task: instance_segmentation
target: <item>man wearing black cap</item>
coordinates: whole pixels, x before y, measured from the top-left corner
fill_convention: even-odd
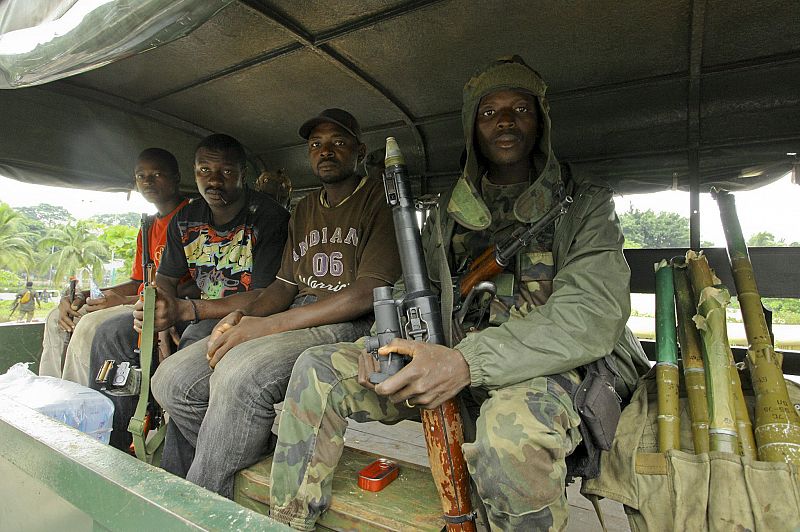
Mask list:
[[[275,438],[271,431],[275,415],[274,404],[282,402],[295,359],[308,347],[357,339],[368,332],[372,321],[372,289],[392,284],[401,275],[391,214],[380,182],[357,176],[356,169],[367,149],[360,139],[360,129],[353,115],[339,109],[328,109],[303,124],[298,132],[307,142],[311,169],[323,184],[321,192],[309,194],[298,204],[291,219],[288,238],[276,281],[262,291],[255,300],[224,318],[214,330],[206,346],[203,341],[177,353],[161,364],[153,379],[153,394],[172,418],[162,466],[169,471],[229,498],[233,496],[233,480],[235,473],[259,460],[274,450]]]

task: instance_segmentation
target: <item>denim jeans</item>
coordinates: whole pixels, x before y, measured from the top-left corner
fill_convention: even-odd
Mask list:
[[[90,352],[89,367],[89,387],[96,389],[102,388],[94,380],[104,361],[114,359],[117,363],[127,361],[136,366],[140,365],[139,355],[136,351],[138,340],[138,334],[133,328],[133,318],[131,313],[116,314],[97,327]],[[128,427],[130,419],[135,412],[138,397],[106,395],[113,401],[115,407],[110,444],[117,449],[127,451],[132,440]],[[181,334],[180,349],[208,335],[219,320],[211,318],[189,326]],[[154,363],[157,363],[157,351],[154,355]]]
[[[50,312],[46,318],[44,331],[43,348],[39,369],[39,375],[53,376],[78,383],[85,386],[89,385],[89,374],[90,352],[94,336],[98,327],[113,317],[119,315],[126,315],[132,324],[133,305],[119,305],[88,313],[82,308],[81,317],[77,322],[68,345],[63,367],[61,358],[64,351],[64,343],[67,333],[61,330],[58,323],[59,317],[58,306]]]
[[[174,354],[161,364],[152,381],[154,395],[170,417],[162,464],[165,469],[190,481],[226,497],[233,498],[234,473],[255,463],[272,452],[277,439],[271,431],[275,416],[274,405],[283,401],[294,362],[305,349],[314,346],[354,340],[369,333],[372,319],[360,319],[355,321],[297,330],[254,339],[236,346],[227,353],[213,370],[209,368],[204,340]],[[193,460],[191,447],[195,448]]]

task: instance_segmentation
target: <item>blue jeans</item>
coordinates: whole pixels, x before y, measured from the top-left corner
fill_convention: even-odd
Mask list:
[[[360,319],[353,322],[340,323],[281,333],[248,341],[231,349],[212,371],[208,366],[206,341],[200,341],[172,355],[161,364],[152,381],[153,394],[170,416],[170,420],[162,462],[162,467],[196,484],[232,499],[235,473],[261,460],[275,449],[276,438],[271,431],[275,416],[274,405],[283,401],[292,368],[299,355],[309,347],[354,340],[369,333],[372,319]]]

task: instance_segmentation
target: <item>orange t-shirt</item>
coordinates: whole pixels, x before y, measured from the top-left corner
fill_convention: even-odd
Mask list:
[[[183,207],[188,204],[189,200],[185,199],[178,206],[165,216],[161,217],[156,216],[149,230],[149,249],[150,257],[153,261],[157,270],[166,244],[167,229],[172,218]],[[140,230],[137,237],[137,243],[136,252],[131,273],[131,279],[141,283],[143,282],[142,252],[142,235]],[[139,294],[142,291],[143,285],[139,286]]]

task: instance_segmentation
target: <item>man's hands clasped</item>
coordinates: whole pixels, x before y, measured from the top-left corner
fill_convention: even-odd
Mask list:
[[[233,348],[242,343],[261,337],[285,331],[285,327],[281,326],[280,319],[275,315],[266,317],[244,316],[242,311],[238,310],[231,313],[220,321],[213,330],[208,342],[208,350],[207,357],[209,361],[209,366],[213,369],[220,360]]]
[[[364,350],[359,357],[359,367],[358,382],[363,386],[389,398],[394,403],[404,403],[426,409],[434,409],[453,397],[462,389],[470,384],[470,370],[463,356],[459,351],[440,345],[401,339],[396,339],[379,349],[379,354],[384,355],[395,353],[412,356],[412,361],[396,374],[376,386],[369,382],[369,375],[378,370],[378,362]]]

